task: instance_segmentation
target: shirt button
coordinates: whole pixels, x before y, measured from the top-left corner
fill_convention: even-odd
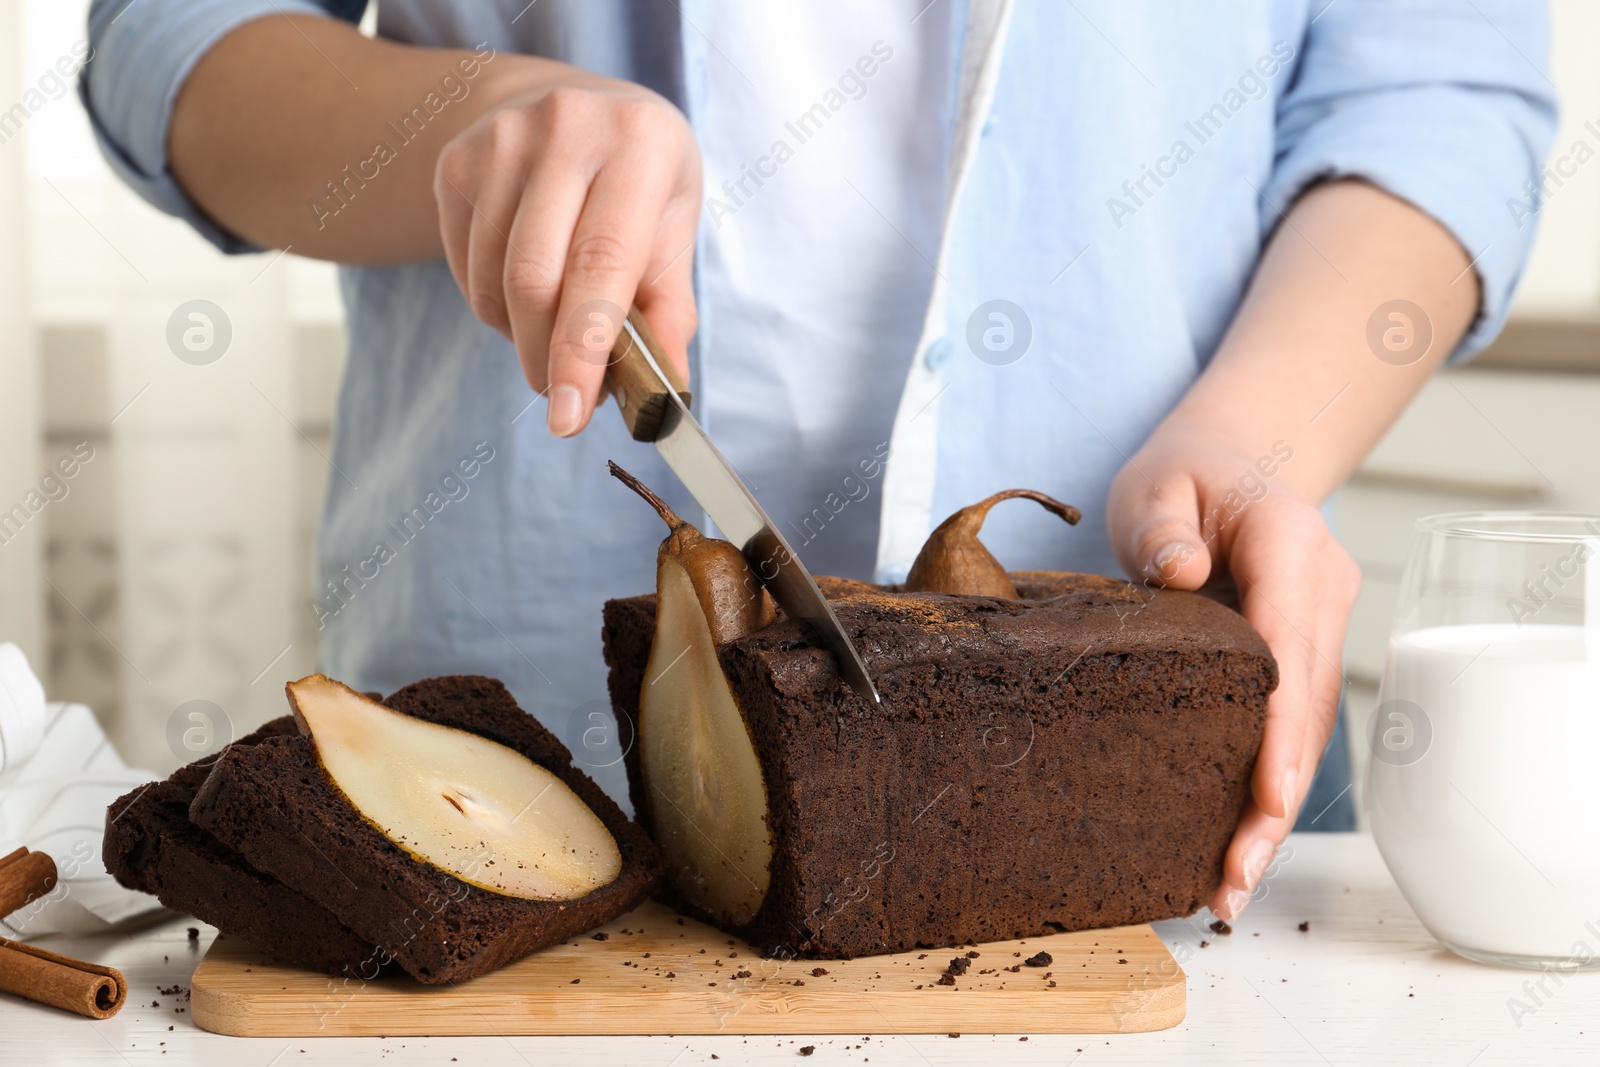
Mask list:
[[[953,352],[953,343],[947,338],[939,338],[931,343],[925,351],[924,360],[926,367],[936,370],[948,361]]]

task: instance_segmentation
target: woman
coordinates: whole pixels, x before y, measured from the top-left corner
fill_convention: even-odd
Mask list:
[[[477,670],[503,677],[525,705],[556,718],[603,694],[596,614],[603,598],[649,588],[656,519],[604,475],[611,456],[670,493],[676,484],[610,413],[595,414],[603,368],[584,341],[605,346],[619,310],[635,301],[693,382],[699,416],[816,572],[899,580],[934,522],[999,488],[1025,484],[1081,505],[1094,520],[1070,531],[1021,509],[993,516],[985,540],[1010,567],[1112,571],[1233,597],[1271,646],[1282,670],[1252,788],[1213,908],[1237,916],[1300,811],[1323,827],[1348,823],[1347,769],[1312,781],[1338,720],[1341,644],[1359,577],[1318,510],[1439,364],[1485,344],[1499,327],[1532,235],[1504,206],[1527,197],[1554,125],[1542,13],[1535,5],[1447,0],[1252,0],[1219,19],[1209,5],[897,0],[752,7],[723,0],[550,0],[488,4],[384,0],[373,40],[350,25],[365,5],[337,0],[101,0],[94,5],[84,96],[109,159],[136,189],[231,252],[275,247],[342,262],[350,341],[314,599],[327,671],[363,689],[388,689],[431,672]]]

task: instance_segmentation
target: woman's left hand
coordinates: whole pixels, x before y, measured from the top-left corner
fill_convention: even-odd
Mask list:
[[[1234,320],[1194,384],[1113,481],[1108,501],[1108,527],[1113,546],[1129,575],[1172,588],[1203,591],[1238,607],[1264,638],[1277,662],[1280,682],[1268,701],[1266,726],[1246,806],[1230,843],[1212,910],[1230,920],[1247,905],[1304,801],[1338,715],[1344,636],[1360,586],[1360,571],[1329,530],[1317,506],[1346,480],[1464,334],[1478,308],[1479,286],[1465,250],[1447,229],[1412,204],[1357,179],[1315,185],[1295,202],[1265,250]],[[1419,350],[1374,349],[1371,330],[1399,305],[1411,316],[1407,337]]]
[[[1221,918],[1232,919],[1242,911],[1293,825],[1336,721],[1342,680],[1342,644],[1360,583],[1359,568],[1333,537],[1317,508],[1275,478],[1295,460],[1292,442],[1279,441],[1258,457],[1179,425],[1164,425],[1115,478],[1107,504],[1112,542],[1127,573],[1173,589],[1205,591],[1237,606],[1266,641],[1278,663],[1280,681],[1268,702],[1266,727],[1247,804],[1226,855],[1222,882],[1210,906]]]

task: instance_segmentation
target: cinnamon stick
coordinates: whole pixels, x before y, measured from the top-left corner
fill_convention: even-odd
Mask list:
[[[0,990],[96,1019],[106,1019],[119,1012],[128,992],[124,977],[115,969],[80,961],[0,937]],[[21,847],[0,859],[0,919],[50,892],[57,883],[57,871],[51,855]]]
[[[109,1018],[119,1011],[126,999],[127,985],[123,975],[115,969],[72,959],[31,946],[0,938],[0,990],[12,994],[99,1020]]]
[[[57,880],[57,871],[52,857],[48,853],[27,850],[24,846],[0,858],[0,919],[5,917],[33,900],[41,898],[53,889]]]

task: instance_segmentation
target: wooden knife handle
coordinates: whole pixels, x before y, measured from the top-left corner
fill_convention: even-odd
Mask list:
[[[606,387],[615,400],[633,439],[649,443],[656,439],[669,401],[668,394],[629,332],[624,329],[619,331],[613,346],[605,380]],[[635,306],[628,312],[628,319],[667,379],[687,407],[691,403],[691,393],[672,362],[665,356],[656,337],[639,309]]]

